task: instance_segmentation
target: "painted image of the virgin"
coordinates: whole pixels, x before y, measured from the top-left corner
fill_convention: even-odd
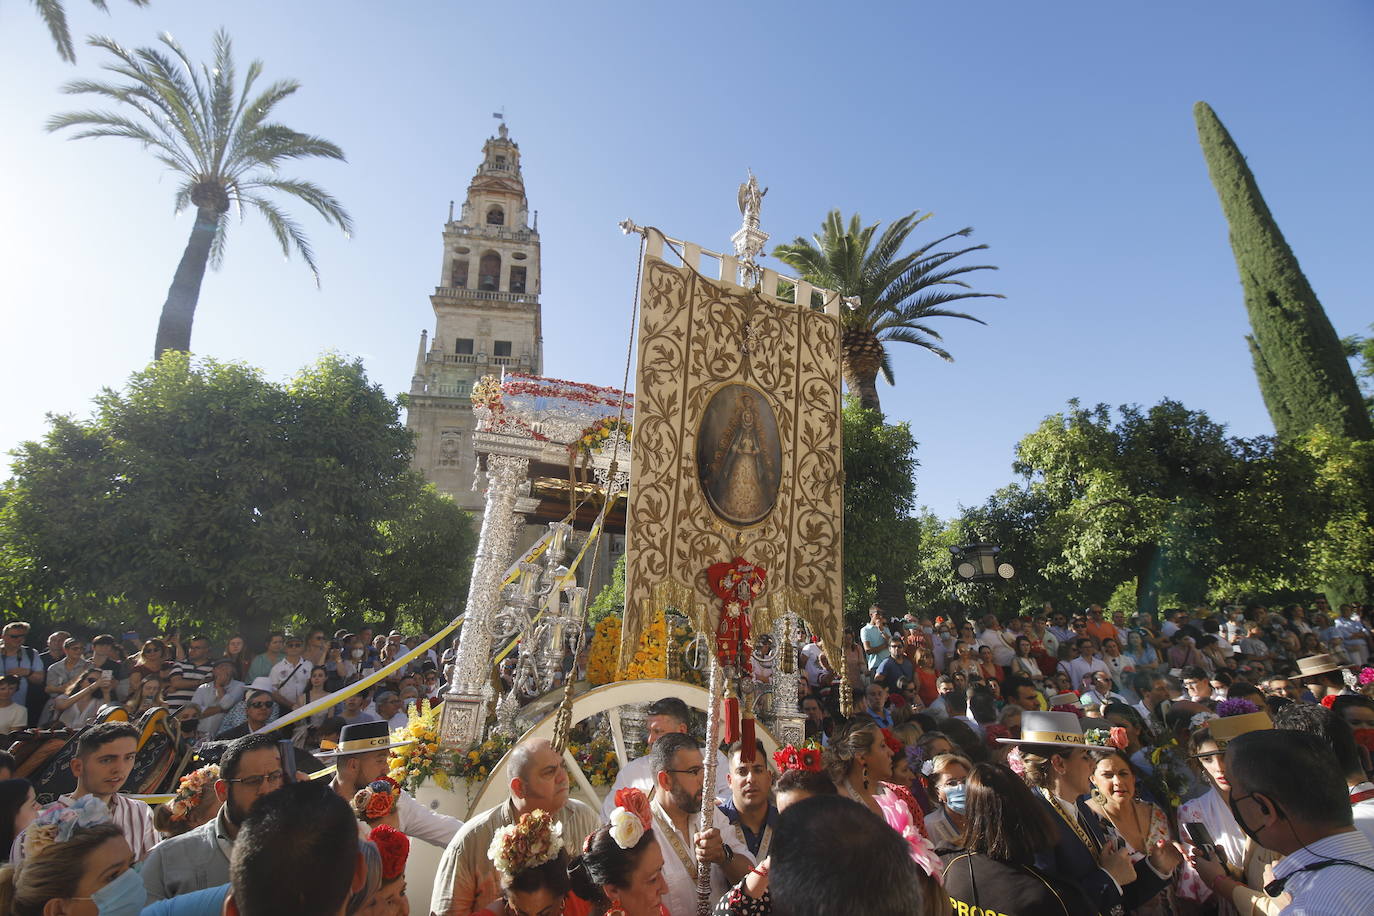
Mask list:
[[[775,414],[761,392],[748,386],[735,384],[725,386],[715,393],[704,411],[698,432],[698,472],[703,492],[712,511],[726,522],[741,526],[754,524],[765,518],[775,505],[780,481],[782,456]]]

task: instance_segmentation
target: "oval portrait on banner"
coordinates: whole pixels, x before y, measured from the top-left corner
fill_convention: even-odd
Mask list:
[[[708,505],[720,519],[737,526],[752,525],[766,518],[776,504],[781,475],[782,455],[776,416],[762,392],[745,384],[729,384],[717,390],[705,408],[698,430],[697,457],[699,481]]]

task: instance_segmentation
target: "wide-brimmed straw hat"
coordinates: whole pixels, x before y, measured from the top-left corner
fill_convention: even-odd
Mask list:
[[[1081,720],[1076,714],[1069,712],[1054,712],[1026,711],[1022,713],[1021,738],[997,738],[998,743],[1021,744],[1036,744],[1078,748],[1087,747]]]
[[[315,753],[316,758],[332,758],[389,749],[416,743],[414,739],[394,742],[391,738],[388,723],[383,721],[345,725],[341,730],[338,743],[333,750]]]
[[[1301,658],[1297,660],[1299,672],[1295,677],[1302,678],[1339,670],[1343,667],[1331,654],[1319,654]]]
[[[1252,713],[1223,717],[1210,720],[1206,726],[1211,737],[1216,744],[1219,752],[1224,750],[1228,743],[1243,734],[1255,731],[1273,729],[1273,723],[1267,711],[1259,711]]]

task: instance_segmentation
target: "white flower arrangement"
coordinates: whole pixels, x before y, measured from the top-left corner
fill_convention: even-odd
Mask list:
[[[610,836],[621,849],[630,849],[637,845],[646,831],[645,826],[638,815],[623,807],[618,806],[612,812],[610,818]]]

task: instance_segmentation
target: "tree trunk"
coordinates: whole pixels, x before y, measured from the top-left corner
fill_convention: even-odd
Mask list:
[[[852,394],[856,395],[862,407],[876,411],[881,415],[881,404],[876,384],[877,372],[852,368],[846,359],[843,373],[846,386]]]
[[[189,351],[192,326],[200,290],[218,223],[218,215],[210,208],[198,207],[194,224],[162,309],[156,338],[154,359],[159,359],[166,350]]]
[[[1161,551],[1158,545],[1151,545],[1141,549],[1137,559],[1137,584],[1136,588],[1137,612],[1157,619],[1160,594],[1160,568]]]

